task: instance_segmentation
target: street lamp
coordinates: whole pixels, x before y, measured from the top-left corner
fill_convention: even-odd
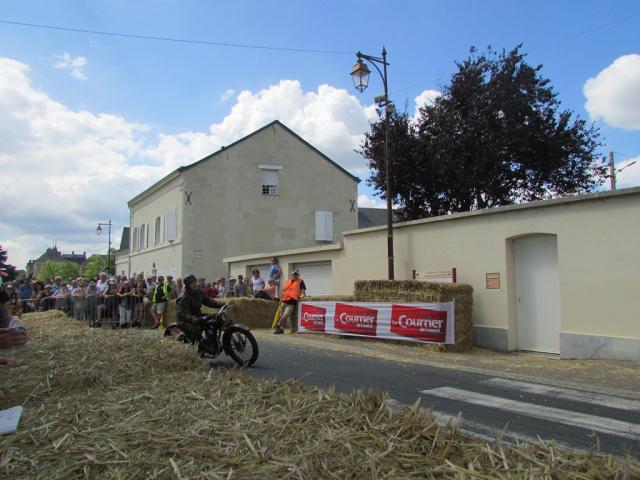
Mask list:
[[[111,254],[111,228],[112,224],[110,219],[109,221],[105,223],[99,222],[96,231],[97,235],[102,235],[102,226],[108,226],[108,245],[107,266],[109,277],[111,274],[111,264],[110,260]]]
[[[359,51],[356,53],[357,61],[352,70],[351,74],[355,87],[359,92],[363,92],[368,86],[370,71],[367,65],[363,60],[367,60],[373,65],[380,75],[382,79],[384,87],[384,95],[376,96],[375,100],[380,106],[384,107],[385,112],[384,123],[384,154],[386,185],[387,217],[387,241],[388,279],[393,281],[394,277],[393,229],[392,226],[392,194],[389,171],[390,172],[388,149],[389,137],[389,114],[393,112],[394,107],[388,97],[387,66],[386,56],[387,54],[386,50],[383,46],[382,53],[382,58],[378,57],[366,55]],[[378,63],[383,66],[382,70],[378,67]]]

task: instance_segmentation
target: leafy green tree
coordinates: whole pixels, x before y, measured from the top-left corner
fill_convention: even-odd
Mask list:
[[[87,278],[93,278],[100,273],[106,270],[107,265],[106,262],[106,257],[104,258],[100,255],[94,253],[87,261],[84,270],[84,276]]]
[[[75,278],[80,276],[80,267],[77,263],[69,261],[60,262],[52,261],[46,261],[37,276],[37,280],[45,280],[48,278],[52,278],[59,276],[66,280],[72,277]]]
[[[8,254],[7,250],[0,245],[0,268],[7,273],[6,281],[14,280],[16,276],[16,270],[15,266],[7,263],[8,258]]]
[[[599,131],[566,109],[562,110],[557,95],[546,78],[542,77],[540,65],[534,67],[527,64],[520,45],[509,52],[498,53],[489,48],[481,55],[472,47],[469,58],[457,65],[458,69],[434,102],[421,108],[415,125],[406,113],[395,114],[390,117],[390,140],[389,145],[393,202],[399,206],[399,217],[409,219],[472,210],[591,191],[605,180],[606,170],[598,161]],[[363,144],[361,154],[367,159],[373,172],[369,182],[380,193],[385,194],[385,173],[383,152],[384,122],[379,121],[372,124]]]

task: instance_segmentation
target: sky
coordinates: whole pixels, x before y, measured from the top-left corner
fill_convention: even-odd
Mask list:
[[[112,242],[117,249],[129,216],[127,201],[179,166],[190,164],[277,118],[359,178],[359,206],[385,206],[366,183],[369,174],[366,161],[356,153],[375,114],[374,96],[383,93],[382,81],[373,72],[366,92],[356,92],[349,76],[357,51],[378,56],[384,44],[388,52],[390,99],[410,113],[435,97],[473,46],[509,50],[522,42],[529,64],[542,64],[542,75],[550,80],[563,107],[600,128],[603,156],[615,151],[619,187],[640,186],[640,4],[635,0],[598,1],[582,0],[519,2],[498,0],[400,1],[271,0],[267,1],[123,0],[0,0],[0,244],[9,252],[9,263],[21,268],[54,244],[64,252],[106,253],[107,238],[95,234],[97,222],[113,221]],[[163,41],[26,26],[8,22],[201,42]]]

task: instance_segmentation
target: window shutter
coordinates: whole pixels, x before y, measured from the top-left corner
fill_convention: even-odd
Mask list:
[[[150,229],[150,225],[148,224],[146,224],[146,229],[147,233],[146,240],[145,248],[149,249],[149,244],[150,242],[149,237],[151,236]]]
[[[268,170],[266,169],[262,171],[262,195],[278,195],[279,191],[279,179],[278,170]]]
[[[142,224],[140,228],[140,244],[139,248],[140,250],[144,248],[145,240],[145,232],[146,234],[145,224]]]
[[[315,211],[315,241],[333,241],[333,212],[329,211]]]
[[[139,250],[138,245],[138,227],[135,227],[133,231],[132,251],[136,251]]]
[[[172,242],[176,240],[176,209],[167,209],[167,241]]]
[[[160,217],[160,244],[162,244],[164,243],[166,238],[165,231],[165,217],[166,216],[162,215]]]

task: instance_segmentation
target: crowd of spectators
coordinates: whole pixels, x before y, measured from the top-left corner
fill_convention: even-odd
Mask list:
[[[184,288],[181,278],[166,277],[153,275],[147,278],[142,274],[135,274],[128,278],[124,275],[109,276],[104,272],[94,278],[72,278],[64,279],[58,276],[44,281],[27,279],[8,282],[2,285],[8,301],[4,307],[6,311],[5,318],[18,317],[23,313],[57,309],[76,319],[86,321],[92,326],[100,326],[103,322],[117,327],[142,326],[148,324],[147,315],[152,321],[152,328],[160,326],[162,316],[166,310],[167,301],[180,297]],[[253,296],[265,299],[276,299],[276,280],[270,279],[266,282],[261,278],[258,270],[253,271],[251,281],[242,276],[225,278],[221,277],[214,281],[208,281],[204,278],[199,278],[198,287],[206,295],[212,298],[244,297]]]

